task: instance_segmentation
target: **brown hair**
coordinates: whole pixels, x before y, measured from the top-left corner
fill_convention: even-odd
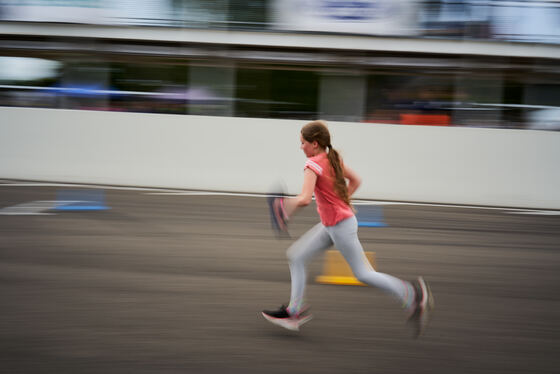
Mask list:
[[[351,205],[348,190],[343,171],[342,162],[338,152],[332,147],[329,131],[325,122],[321,120],[318,120],[307,123],[302,129],[301,134],[304,139],[309,142],[317,141],[318,145],[326,150],[328,159],[333,169],[335,178],[334,183],[334,189],[337,194],[346,204]]]

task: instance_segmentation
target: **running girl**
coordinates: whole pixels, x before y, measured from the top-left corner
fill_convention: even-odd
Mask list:
[[[318,120],[306,124],[301,131],[301,148],[307,157],[304,169],[304,178],[302,192],[294,198],[276,198],[272,200],[273,219],[277,222],[277,227],[286,231],[288,218],[299,208],[310,205],[314,193],[321,222],[312,228],[293,244],[287,252],[291,277],[291,295],[289,305],[273,311],[262,311],[263,316],[272,323],[288,329],[298,331],[300,326],[311,319],[304,305],[304,294],[306,283],[306,263],[314,256],[334,245],[341,252],[357,279],[364,283],[378,288],[400,301],[403,308],[410,313],[409,321],[413,324],[416,336],[420,335],[427,323],[430,311],[433,307],[433,299],[430,289],[422,277],[412,282],[404,281],[387,274],[376,272],[368,262],[357,234],[358,229],[357,220],[350,202],[351,197],[361,184],[361,178],[344,163],[338,153],[331,145],[330,134],[325,122]]]

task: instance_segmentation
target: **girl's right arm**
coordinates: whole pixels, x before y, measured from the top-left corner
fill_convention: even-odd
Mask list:
[[[293,198],[289,198],[284,200],[284,209],[287,216],[291,217],[298,208],[306,206],[310,204],[312,200],[313,193],[317,179],[317,175],[311,170],[308,167],[304,172],[304,180],[302,190],[300,194]]]

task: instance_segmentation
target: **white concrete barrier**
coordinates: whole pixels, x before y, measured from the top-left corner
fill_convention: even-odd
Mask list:
[[[299,148],[299,131],[304,121],[107,112],[49,109],[9,108],[4,106],[0,111],[0,178],[65,182],[266,193],[277,180],[283,180],[291,193],[299,193],[305,157]],[[339,149],[348,164],[362,176],[364,182],[356,197],[371,199],[549,209],[560,209],[560,132],[517,130],[412,126],[330,122],[334,148]]]

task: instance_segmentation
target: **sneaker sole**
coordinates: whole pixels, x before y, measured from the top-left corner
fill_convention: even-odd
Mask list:
[[[303,316],[297,319],[291,318],[277,318],[271,317],[264,313],[262,313],[263,317],[273,324],[282,327],[291,331],[298,331],[301,326],[307,322],[312,319],[312,315]]]
[[[420,303],[421,312],[420,317],[420,330],[418,335],[422,334],[426,328],[431,318],[433,310],[435,306],[433,295],[429,286],[427,282],[421,277],[417,278],[422,291],[422,299]]]

